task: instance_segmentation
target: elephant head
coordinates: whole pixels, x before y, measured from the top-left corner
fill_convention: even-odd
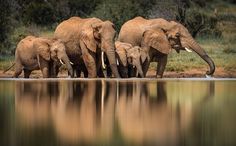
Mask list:
[[[144,77],[144,74],[142,68],[142,63],[147,59],[148,55],[145,51],[138,46],[133,47],[132,45],[128,43],[125,43],[117,41],[116,40],[115,44],[117,56],[119,64],[119,70],[122,77],[128,77],[128,64],[134,66],[132,67],[136,67],[141,77]]]
[[[111,69],[115,77],[120,77],[117,67],[116,63],[114,41],[116,33],[115,29],[114,28],[114,24],[109,21],[100,21],[102,22],[97,22],[91,25],[89,29],[85,29],[83,33],[87,33],[84,35],[82,33],[82,40],[87,47],[88,48],[93,52],[99,52],[100,50],[97,50],[97,48],[101,48],[102,53],[103,52],[107,53],[106,54],[111,67]],[[103,57],[105,56],[102,56],[102,60],[103,62]]]
[[[210,70],[205,73],[208,75],[213,75],[213,74],[215,70],[215,66],[213,61],[201,47],[193,38],[189,32],[182,24],[172,21],[168,22],[168,21],[161,20],[161,23],[154,25],[148,28],[149,29],[157,30],[158,35],[159,35],[163,38],[165,38],[165,43],[167,39],[169,41],[169,45],[167,50],[165,51],[168,52],[170,51],[169,46],[174,49],[178,52],[181,50],[185,50],[189,52],[193,51],[197,53],[203,60],[207,62],[210,68]],[[161,43],[161,45],[166,45],[163,43]],[[162,33],[161,31],[162,29]]]
[[[136,67],[138,72],[141,77],[144,77],[144,74],[142,69],[142,65],[148,57],[148,55],[145,50],[144,51],[141,47],[137,46],[134,46],[136,47],[133,47],[127,50],[127,58],[128,64],[130,64]]]
[[[63,64],[65,64],[67,69],[68,69],[70,76],[73,76],[73,72],[72,68],[71,63],[66,53],[64,44],[59,40],[55,39],[51,39],[39,38],[35,40],[33,45],[37,52],[37,56],[40,57],[46,61],[49,62],[52,60],[52,61],[59,62],[59,61]]]

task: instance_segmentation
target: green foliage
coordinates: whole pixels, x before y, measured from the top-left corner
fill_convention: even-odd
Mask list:
[[[54,23],[55,21],[53,6],[49,3],[45,2],[33,2],[26,6],[25,11],[26,15],[24,15],[24,23],[31,22],[42,25],[46,25]]]
[[[236,4],[236,0],[225,0],[233,4]]]
[[[192,0],[194,1],[189,1],[186,5],[189,7],[184,7],[178,6],[178,12],[176,16],[176,20],[185,25],[188,29],[194,38],[195,37],[198,35],[205,36],[205,35],[217,37],[221,37],[222,33],[221,32],[217,27],[218,19],[216,15],[212,12],[206,11],[207,10],[200,7],[204,7],[207,4],[206,1],[198,1]]]
[[[0,18],[0,41],[1,43],[5,41],[7,37],[7,32],[8,32],[10,28],[8,24],[10,20],[9,21],[10,5],[8,0],[1,0],[0,12],[1,10],[0,16],[1,20]]]
[[[74,16],[87,17],[92,13],[98,4],[100,4],[100,1],[102,0],[69,0],[68,2],[68,6],[70,10],[70,16]]]
[[[215,16],[209,15],[206,14],[198,11],[199,10],[193,9],[187,13],[187,18],[188,18],[186,23],[188,28],[194,37],[198,36],[196,35],[198,34],[204,36],[208,35],[216,37],[220,37],[221,35],[221,31],[217,28],[217,24],[218,20]]]
[[[96,17],[100,18],[104,20],[109,20],[113,22],[117,28],[117,30],[118,32],[120,28],[124,22],[137,16],[147,16],[147,13],[144,13],[148,10],[147,9],[151,7],[151,3],[152,4],[156,1],[151,0],[147,1],[141,0],[134,1],[136,0],[118,0],[120,1],[114,0],[104,0],[103,2],[99,4],[90,16],[92,17]]]

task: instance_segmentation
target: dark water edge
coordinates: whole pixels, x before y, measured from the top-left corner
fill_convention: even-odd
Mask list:
[[[236,133],[236,79],[206,79],[202,78],[180,79],[118,79],[66,79],[0,79],[0,145],[25,146],[39,146],[46,145],[48,146],[89,145],[176,145],[199,146],[236,145],[236,141],[235,137]]]

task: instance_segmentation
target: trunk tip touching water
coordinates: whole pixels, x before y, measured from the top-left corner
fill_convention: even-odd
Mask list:
[[[212,76],[214,74],[215,70],[215,65],[213,61],[201,47],[192,39],[190,39],[192,40],[187,43],[190,48],[195,52],[209,65],[210,69],[211,70],[209,70],[205,73],[210,76]]]
[[[215,71],[215,65],[212,59],[207,55],[205,55],[206,60],[205,61],[209,64],[210,68],[210,70],[205,73],[208,75],[213,75]]]

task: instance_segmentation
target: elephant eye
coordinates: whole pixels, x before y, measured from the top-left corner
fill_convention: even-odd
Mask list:
[[[177,32],[175,36],[178,37],[180,37],[180,33]]]

